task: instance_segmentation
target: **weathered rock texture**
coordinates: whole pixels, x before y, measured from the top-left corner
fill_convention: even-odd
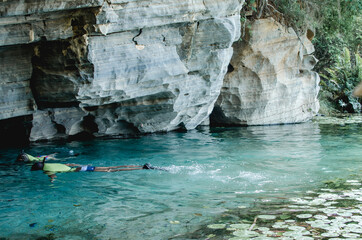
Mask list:
[[[286,28],[272,19],[272,18],[255,20],[248,31],[244,41],[238,42],[234,45],[234,54],[219,97],[216,103],[214,112],[211,117],[211,121],[216,124],[247,125],[282,124],[303,122],[309,120],[318,112],[319,104],[317,99],[319,78],[318,74],[311,70],[317,61],[312,54],[314,49],[309,39],[305,36],[298,37],[292,28]]]
[[[30,139],[34,141],[87,133],[97,136],[143,132],[169,131],[179,128],[193,129],[208,117],[220,92],[224,75],[232,55],[232,43],[240,38],[240,28],[239,13],[244,0],[198,0],[194,1],[158,0],[147,1],[91,0],[65,0],[61,1],[49,0],[17,1],[10,0],[0,3],[0,39],[1,93],[0,120],[27,115],[33,115]]]
[[[78,136],[98,136],[169,131],[179,128],[192,129],[207,122],[222,89],[214,119],[227,124],[260,124],[298,122],[310,118],[317,108],[316,97],[317,75],[310,71],[314,63],[310,42],[303,40],[305,46],[301,45],[293,31],[287,31],[272,20],[261,20],[254,23],[248,40],[235,45],[236,53],[232,61],[234,71],[228,74],[223,86],[223,80],[233,53],[232,43],[240,38],[240,10],[245,0],[194,0],[190,1],[164,0],[61,0],[34,0],[30,1],[8,0],[0,3],[0,121],[0,133],[10,133],[9,120],[14,119],[19,127],[24,120],[22,133],[29,134],[30,141]]]
[[[12,46],[4,48],[5,47],[0,48],[0,114],[0,119],[4,119],[26,115],[32,114],[35,107],[35,102],[30,87],[30,80],[32,72],[31,58],[33,51],[30,47]]]

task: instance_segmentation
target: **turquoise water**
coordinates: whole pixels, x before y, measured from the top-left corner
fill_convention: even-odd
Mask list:
[[[48,177],[40,171],[31,172],[29,166],[13,164],[19,149],[0,149],[0,237],[15,239],[34,239],[44,236],[60,239],[167,239],[178,234],[193,231],[200,225],[209,223],[227,209],[242,206],[252,206],[255,201],[267,201],[271,198],[292,196],[308,190],[320,185],[322,181],[347,176],[354,173],[361,174],[362,164],[362,123],[342,124],[323,124],[315,122],[309,122],[304,124],[273,126],[261,126],[242,128],[205,128],[184,133],[177,132],[149,135],[133,139],[96,140],[85,142],[73,142],[62,144],[35,144],[24,150],[33,155],[59,152],[59,157],[69,157],[70,150],[81,154],[77,157],[68,158],[62,162],[104,166],[151,163],[152,165],[165,167],[170,171],[145,170],[113,173],[89,172],[59,174],[55,182],[50,182]]]

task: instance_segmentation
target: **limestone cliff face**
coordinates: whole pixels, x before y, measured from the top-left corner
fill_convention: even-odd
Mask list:
[[[0,60],[1,68],[7,71],[1,71],[1,89],[2,99],[0,119],[4,119],[27,115],[33,115],[30,139],[34,141],[74,135],[85,132],[98,136],[139,132],[169,131],[179,128],[193,129],[208,117],[219,94],[223,79],[233,52],[231,44],[240,38],[240,12],[243,0],[207,0],[185,1],[168,0],[156,1],[120,1],[116,0],[100,1],[79,0],[73,1],[38,0],[22,2],[9,0],[1,3],[0,48]]]
[[[8,128],[26,127],[24,132],[31,141],[68,137],[83,134],[98,136],[169,131],[179,128],[192,129],[209,119],[218,98],[212,120],[220,123],[233,124],[261,124],[295,122],[303,121],[311,117],[316,110],[317,75],[311,72],[314,59],[310,56],[312,45],[304,39],[304,45],[300,44],[295,33],[286,31],[276,23],[269,20],[261,20],[254,23],[249,40],[231,45],[240,38],[240,11],[244,0],[198,0],[188,1],[166,0],[137,0],[133,1],[115,0],[38,0],[28,1],[8,0],[0,4],[0,134],[11,132]],[[231,63],[234,69],[224,78],[233,54],[233,47],[236,51]],[[9,127],[9,122],[15,123]]]
[[[317,62],[312,54],[315,50],[309,39],[305,36],[298,37],[292,28],[287,29],[271,18],[254,21],[248,30],[246,38],[234,45],[234,54],[219,97],[215,105],[215,109],[212,115],[212,121],[217,124],[244,125],[282,124],[303,122],[311,119],[319,111],[319,103],[317,97],[319,89],[319,75],[311,70]]]

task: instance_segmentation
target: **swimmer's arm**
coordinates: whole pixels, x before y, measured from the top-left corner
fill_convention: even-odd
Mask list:
[[[48,176],[52,179],[49,180],[52,182],[55,180],[56,176],[57,175],[53,174]]]
[[[48,155],[43,155],[39,157],[45,157],[46,160],[57,160],[57,158],[55,157],[57,153],[53,153]]]
[[[77,167],[80,166],[84,166],[82,165],[76,164],[68,163],[70,164],[66,164],[64,165]]]
[[[57,176],[56,175],[54,172],[45,172],[43,173],[47,174],[50,179],[51,182],[53,182]]]

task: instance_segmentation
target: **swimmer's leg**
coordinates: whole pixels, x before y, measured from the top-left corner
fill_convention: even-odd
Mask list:
[[[47,158],[45,159],[54,160],[58,160],[56,157],[56,155],[59,153],[56,152],[45,156]]]
[[[95,167],[94,171],[101,172],[111,172],[126,171],[138,170],[142,170],[143,169],[142,167],[132,168],[125,168],[119,169],[121,168],[116,169],[111,167]]]
[[[130,168],[116,169],[112,169],[108,170],[108,172],[112,172],[125,171],[139,170],[143,170],[142,166],[141,168]]]
[[[142,166],[138,165],[120,165],[122,166],[118,166],[102,167],[95,167],[100,170],[101,169],[107,170],[109,169],[124,168],[142,168]]]

